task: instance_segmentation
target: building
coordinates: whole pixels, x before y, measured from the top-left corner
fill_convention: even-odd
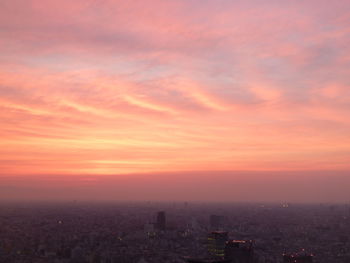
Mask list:
[[[144,227],[144,232],[147,237],[152,238],[156,236],[156,225],[153,223],[147,223],[149,224],[145,224]]]
[[[252,263],[254,259],[253,258],[253,241],[235,240],[231,240],[226,242],[225,251],[225,259],[229,259],[231,263]]]
[[[230,263],[230,261],[225,259],[199,259],[188,257],[186,257],[184,258],[187,263]]]
[[[312,263],[313,261],[313,255],[311,254],[301,254],[303,255],[295,254],[283,254],[283,263]]]
[[[221,230],[223,222],[223,216],[215,215],[211,215],[210,218],[210,229],[214,231]]]
[[[165,230],[166,226],[166,219],[165,212],[163,211],[161,211],[157,213],[157,220],[156,224],[158,229],[161,230]]]
[[[228,232],[224,231],[212,231],[208,236],[208,250],[209,254],[211,257],[224,259],[225,253],[226,242],[228,241]]]

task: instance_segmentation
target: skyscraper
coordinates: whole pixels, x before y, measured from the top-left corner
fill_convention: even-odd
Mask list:
[[[231,263],[252,263],[253,261],[253,241],[233,240],[229,240],[231,241],[226,242],[225,251],[225,259],[229,259]]]
[[[166,219],[165,212],[163,211],[161,211],[157,213],[157,222],[156,224],[158,229],[161,230],[165,230],[166,226]]]
[[[221,258],[223,259],[225,255],[225,249],[226,243],[228,239],[228,232],[222,231],[212,231],[208,236],[208,251],[210,256],[216,258]]]

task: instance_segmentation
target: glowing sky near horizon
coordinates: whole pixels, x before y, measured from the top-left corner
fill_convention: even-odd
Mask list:
[[[5,176],[44,175],[111,175],[135,173],[186,171],[265,171],[320,170],[349,171],[350,164],[350,1],[310,0],[306,1],[180,0],[93,1],[89,0],[0,0],[0,175]]]

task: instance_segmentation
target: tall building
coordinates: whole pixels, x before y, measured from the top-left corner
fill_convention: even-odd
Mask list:
[[[225,251],[226,243],[228,240],[228,232],[224,231],[212,231],[208,236],[208,251],[210,256],[215,258],[219,258],[223,259],[225,255]]]
[[[229,240],[231,241],[226,242],[225,251],[225,259],[229,259],[231,263],[252,263],[253,261],[253,241],[233,240]]]
[[[283,263],[312,263],[313,261],[313,255],[311,254],[301,254],[303,255],[295,254],[284,254],[283,257]]]
[[[165,230],[166,226],[166,219],[165,212],[163,211],[161,211],[157,213],[157,223],[156,223],[159,230]]]
[[[223,222],[223,216],[215,215],[211,215],[210,218],[210,229],[214,231],[221,230]]]

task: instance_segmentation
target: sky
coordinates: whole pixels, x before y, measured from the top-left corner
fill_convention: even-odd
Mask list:
[[[346,0],[308,0],[304,1],[276,0],[136,0],[132,1],[112,0],[0,0],[0,189],[0,198],[56,198],[196,200],[241,200],[350,201],[350,169],[350,2]]]

